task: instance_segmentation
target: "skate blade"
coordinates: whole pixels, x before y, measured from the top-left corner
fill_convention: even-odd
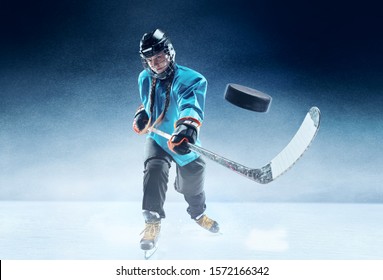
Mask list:
[[[157,250],[158,248],[158,246],[154,246],[152,249],[148,250],[144,250],[144,259],[147,260],[151,258]]]

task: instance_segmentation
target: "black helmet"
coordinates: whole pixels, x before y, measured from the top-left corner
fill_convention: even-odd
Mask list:
[[[175,51],[171,42],[164,32],[159,29],[157,29],[149,33],[145,33],[142,38],[140,42],[140,54],[144,68],[155,78],[164,79],[168,78],[174,71],[175,59]],[[163,72],[159,74],[154,72],[149,66],[146,59],[155,55],[162,51],[170,57],[170,62],[168,68]]]

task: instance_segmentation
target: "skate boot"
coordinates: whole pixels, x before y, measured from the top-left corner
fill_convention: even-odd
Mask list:
[[[157,242],[159,237],[161,226],[161,219],[158,214],[159,213],[148,211],[144,211],[145,223],[145,229],[140,233],[144,235],[143,236],[140,242],[140,246],[142,250],[151,250],[156,247]]]
[[[145,224],[145,228],[142,233],[144,234],[140,242],[140,246],[142,250],[151,250],[156,246],[160,232],[161,224],[159,220],[158,222],[146,223]]]
[[[213,233],[218,233],[219,231],[219,224],[215,221],[209,218],[207,215],[203,214],[195,218],[196,223],[200,225],[203,228]]]

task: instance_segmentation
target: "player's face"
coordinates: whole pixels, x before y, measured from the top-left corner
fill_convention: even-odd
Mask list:
[[[151,57],[146,59],[147,62],[149,66],[155,73],[160,74],[166,70],[169,65],[170,61],[170,57],[163,51]]]

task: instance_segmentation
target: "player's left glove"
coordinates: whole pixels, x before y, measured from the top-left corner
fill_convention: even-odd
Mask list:
[[[190,153],[191,151],[186,143],[190,143],[194,144],[196,142],[198,134],[198,127],[200,126],[200,122],[193,118],[187,117],[189,118],[183,118],[177,121],[175,125],[175,129],[171,137],[168,141],[168,147],[174,152],[178,154],[183,155]]]

